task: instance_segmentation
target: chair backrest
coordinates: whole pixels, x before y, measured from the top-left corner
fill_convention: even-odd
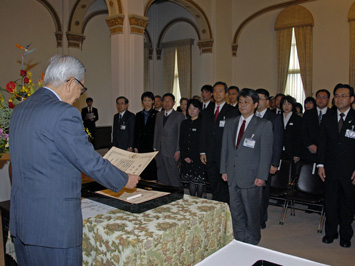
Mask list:
[[[292,165],[291,161],[286,160],[282,160],[279,171],[277,171],[277,173],[271,177],[271,182],[270,184],[271,188],[282,189],[287,189],[291,180]]]
[[[314,164],[310,163],[305,163],[303,164],[302,164],[300,172],[299,177],[296,184],[296,189],[299,191],[315,195],[322,195],[324,192],[324,184],[321,180],[317,173],[317,169],[315,168]]]

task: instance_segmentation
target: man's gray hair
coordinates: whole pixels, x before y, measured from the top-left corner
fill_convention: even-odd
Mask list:
[[[46,70],[45,74],[44,83],[45,86],[49,84],[53,85],[53,86],[57,87],[61,85],[71,78],[75,78],[81,81],[84,79],[84,75],[86,70],[83,64],[77,59],[75,57],[62,55],[57,55],[50,58],[50,63]]]

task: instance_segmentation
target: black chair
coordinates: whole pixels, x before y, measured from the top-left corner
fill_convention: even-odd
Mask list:
[[[280,169],[274,174],[276,175],[271,176],[270,190],[269,193],[269,203],[270,205],[279,206],[283,207],[280,219],[280,224],[283,219],[284,211],[286,205],[286,201],[285,197],[287,193],[290,189],[290,184],[292,180],[292,162],[287,160],[282,160],[280,167]]]
[[[290,191],[285,195],[286,203],[284,210],[285,214],[282,221],[282,225],[284,222],[287,210],[289,207],[291,210],[291,216],[295,216],[295,210],[301,210],[318,213],[320,214],[320,219],[317,232],[320,233],[322,232],[323,226],[325,220],[324,205],[324,184],[321,180],[317,174],[317,170],[315,164],[309,163],[304,163],[301,167],[299,176],[294,183],[294,189]],[[309,208],[309,206],[315,207],[317,208]]]

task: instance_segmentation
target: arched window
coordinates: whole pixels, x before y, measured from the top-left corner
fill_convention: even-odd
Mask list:
[[[313,16],[306,8],[297,5],[293,5],[281,11],[276,20],[275,25],[277,50],[278,84],[277,89],[278,93],[285,93],[286,85],[288,79],[292,79],[290,75],[294,74],[296,69],[290,68],[290,59],[292,44],[292,32],[294,31],[294,47],[298,54],[297,58],[299,63],[299,71],[302,82],[302,86],[298,86],[298,88],[292,88],[297,82],[293,84],[289,84],[288,91],[299,101],[303,101],[296,95],[302,95],[302,87],[306,96],[312,96],[312,79],[313,57],[313,36],[312,31],[314,23]],[[293,93],[296,89],[298,93]],[[295,62],[294,59],[291,63]]]

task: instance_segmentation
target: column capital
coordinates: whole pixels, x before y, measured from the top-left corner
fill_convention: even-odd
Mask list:
[[[123,33],[123,27],[124,19],[124,15],[120,14],[114,16],[110,16],[106,18],[106,22],[110,30],[110,34],[112,35],[119,34]]]
[[[131,30],[131,33],[137,34],[144,35],[144,31],[148,24],[149,20],[149,18],[147,17],[134,14],[132,14],[128,16]]]
[[[197,45],[199,46],[201,53],[212,53],[212,48],[214,40],[212,39],[208,40],[204,40],[198,41]]]
[[[80,34],[76,34],[69,32],[66,33],[68,42],[68,47],[77,48],[81,48],[82,44],[86,37],[84,35]]]
[[[63,47],[62,46],[63,33],[60,31],[59,31],[55,32],[55,33],[57,44],[58,49],[59,47]]]

